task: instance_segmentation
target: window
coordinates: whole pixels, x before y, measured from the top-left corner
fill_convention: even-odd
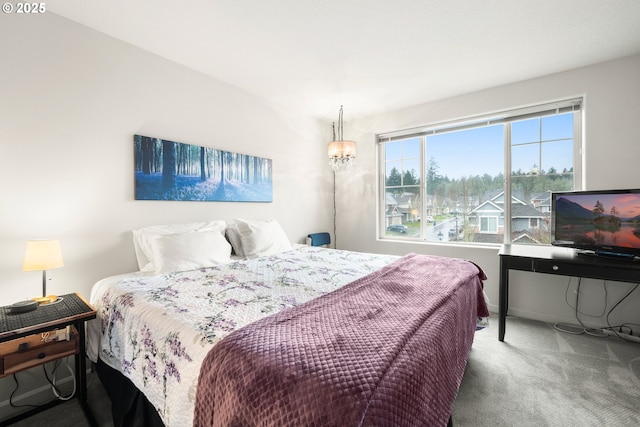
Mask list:
[[[498,217],[493,217],[481,216],[480,219],[480,233],[490,233],[494,234],[498,232]]]
[[[459,122],[452,122],[378,135],[380,150],[380,237],[441,242],[550,244],[550,192],[580,189],[581,99],[573,99]]]

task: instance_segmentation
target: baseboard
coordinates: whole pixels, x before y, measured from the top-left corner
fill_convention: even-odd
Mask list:
[[[507,329],[508,327],[508,317],[511,316],[519,317],[553,324],[558,323],[566,324],[570,325],[581,326],[575,317],[568,318],[550,315],[548,314],[528,311],[509,307],[509,314],[507,318]],[[589,323],[587,327],[595,329],[605,328],[609,325]],[[497,315],[499,314],[499,307],[494,305],[488,305],[490,312]],[[624,334],[620,334],[632,341],[636,341],[640,342],[640,338],[633,335]],[[610,335],[615,335],[612,331]]]
[[[521,317],[523,318],[540,321],[547,323],[578,323],[574,318],[565,318],[551,315],[543,313],[533,312],[516,308],[509,307],[509,316]],[[499,315],[499,306],[495,305],[488,305],[490,312]]]

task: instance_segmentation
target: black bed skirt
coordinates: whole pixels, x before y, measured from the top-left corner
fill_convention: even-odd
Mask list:
[[[112,402],[112,414],[114,423],[114,427],[127,427],[131,426],[140,427],[164,427],[164,424],[155,409],[140,390],[127,378],[117,371],[98,360],[96,367],[96,371]],[[452,416],[448,421],[447,427],[453,427]]]
[[[115,427],[127,427],[131,426],[150,427],[164,427],[164,424],[157,412],[141,391],[137,389],[133,383],[119,372],[108,366],[99,359],[96,365],[96,370],[101,381],[105,389],[111,400],[113,421]]]

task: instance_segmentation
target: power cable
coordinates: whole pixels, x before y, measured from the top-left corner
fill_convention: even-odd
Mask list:
[[[612,326],[609,318],[612,312],[636,290],[640,285],[640,283],[636,283],[634,287],[615,303],[613,307],[608,312],[606,311],[608,296],[608,292],[607,281],[604,281],[605,299],[605,303],[602,314],[598,316],[582,313],[579,309],[581,281],[582,278],[578,278],[578,284],[576,288],[576,301],[573,307],[569,301],[568,293],[571,282],[570,278],[565,291],[565,302],[574,310],[576,319],[580,324],[580,328],[574,325],[559,323],[554,324],[555,329],[565,333],[579,335],[585,333],[597,337],[605,337],[609,335],[604,331],[609,330],[619,338],[629,342],[636,342],[625,338],[622,334],[622,328],[628,328],[632,336],[633,330],[629,325],[640,326],[639,324],[631,323],[624,323],[618,326]],[[580,318],[579,315],[597,318],[602,317],[606,315],[607,327],[599,328],[590,328],[586,326]]]

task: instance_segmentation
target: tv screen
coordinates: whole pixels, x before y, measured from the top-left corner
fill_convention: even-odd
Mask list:
[[[600,255],[640,256],[640,189],[627,190],[556,192],[552,193],[552,244],[555,245],[590,251]]]

